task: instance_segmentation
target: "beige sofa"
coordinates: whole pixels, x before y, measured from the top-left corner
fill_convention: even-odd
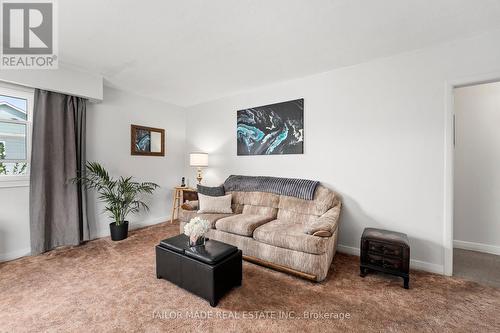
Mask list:
[[[313,200],[305,200],[293,197],[262,192],[232,192],[232,202],[233,214],[197,214],[195,206],[191,207],[184,205],[179,216],[181,233],[186,222],[195,216],[199,216],[209,221],[212,227],[206,237],[234,245],[241,249],[245,259],[250,261],[316,281],[323,281],[327,274],[336,250],[338,234],[338,223],[341,207],[341,202],[335,193],[321,185],[317,185]]]

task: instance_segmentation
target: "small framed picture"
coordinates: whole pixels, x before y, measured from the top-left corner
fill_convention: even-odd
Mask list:
[[[158,156],[165,156],[165,130],[163,129],[142,126],[136,125],[131,125],[131,155]]]

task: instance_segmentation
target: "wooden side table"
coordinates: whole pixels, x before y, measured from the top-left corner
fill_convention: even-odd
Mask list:
[[[173,223],[176,218],[176,213],[178,218],[178,216],[179,210],[184,201],[189,200],[197,200],[197,191],[194,189],[186,187],[185,187],[178,186],[173,189],[174,193],[173,197],[172,210],[171,223]]]

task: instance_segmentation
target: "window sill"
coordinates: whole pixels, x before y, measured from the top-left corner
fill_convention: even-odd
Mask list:
[[[23,187],[29,187],[30,183],[29,178],[29,176],[12,176],[12,178],[9,177],[11,176],[3,176],[1,177],[0,178],[0,188],[4,188]]]

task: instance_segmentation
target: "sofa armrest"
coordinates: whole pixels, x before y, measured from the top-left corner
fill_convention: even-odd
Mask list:
[[[182,209],[185,210],[191,211],[194,210],[198,210],[199,205],[197,200],[195,201],[187,201],[183,204],[181,206]]]
[[[304,233],[316,236],[323,237],[331,237],[335,233],[340,215],[341,204],[339,203],[330,209],[325,213],[315,222],[309,225],[304,228]]]
[[[313,236],[324,237],[331,237],[332,235],[333,234],[329,231],[324,230],[321,230],[317,231],[312,234]]]

